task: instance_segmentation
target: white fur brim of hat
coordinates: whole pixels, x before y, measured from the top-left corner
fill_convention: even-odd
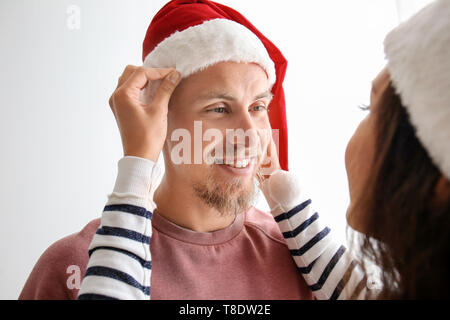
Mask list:
[[[416,129],[416,135],[429,154],[435,164],[448,179],[450,179],[450,0],[440,0],[430,4],[407,21],[401,24],[387,35],[384,42],[386,57],[388,61],[387,66],[394,86],[409,114],[411,122]]]
[[[271,86],[275,83],[276,79],[275,66],[262,42],[254,33],[244,26],[232,20],[218,18],[206,21],[199,25],[193,26],[181,31],[177,31],[158,44],[146,57],[143,64],[144,67],[155,68],[174,68],[181,73],[183,79],[193,74],[217,63],[228,61],[232,62],[257,63],[266,71],[270,85]],[[149,92],[144,94],[144,102],[148,103],[154,93]],[[153,84],[153,89],[157,86]]]

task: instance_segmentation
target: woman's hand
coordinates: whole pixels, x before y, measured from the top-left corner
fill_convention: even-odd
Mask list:
[[[117,87],[109,101],[110,106],[115,117],[120,131],[124,153],[125,156],[134,156],[148,159],[156,162],[163,147],[167,133],[167,116],[169,100],[174,90],[180,81],[181,76],[175,69],[162,69],[148,68],[128,65],[119,79]],[[154,98],[150,104],[146,105],[141,100],[141,91],[145,88],[149,81],[161,80],[161,83],[157,90]]]

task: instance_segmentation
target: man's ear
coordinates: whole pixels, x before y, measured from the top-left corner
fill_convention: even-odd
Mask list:
[[[438,207],[450,201],[450,181],[444,176],[442,174],[436,185],[435,192],[435,196],[433,200],[433,204]]]

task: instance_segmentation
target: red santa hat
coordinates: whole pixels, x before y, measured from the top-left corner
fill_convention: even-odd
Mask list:
[[[174,68],[181,73],[183,78],[219,62],[231,61],[236,62],[257,63],[266,71],[272,90],[273,97],[269,110],[269,118],[272,129],[278,129],[278,150],[281,168],[288,171],[288,140],[284,91],[282,86],[285,75],[287,64],[286,60],[278,48],[251,24],[245,17],[235,10],[221,4],[206,0],[173,0],[166,4],[155,16],[149,26],[144,40],[142,57],[144,67]]]
[[[450,180],[450,0],[440,0],[432,3],[390,32],[385,39],[385,51],[388,62],[387,66],[393,84],[410,116],[410,120],[416,129],[416,135],[436,165],[446,177]]]

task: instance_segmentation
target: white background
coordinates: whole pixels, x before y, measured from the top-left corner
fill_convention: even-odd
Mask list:
[[[0,146],[1,150],[0,167],[0,253],[0,299],[16,299],[38,258],[49,245],[67,235],[78,231],[92,219],[99,217],[116,178],[117,162],[122,156],[120,137],[114,118],[108,106],[108,100],[126,64],[141,65],[141,44],[151,18],[167,2],[159,0],[135,0],[131,1],[109,0],[84,1],[48,0],[0,0],[0,7]],[[289,62],[285,83],[290,144],[290,168],[300,175],[319,212],[345,241],[345,213],[348,202],[348,192],[344,162],[345,147],[360,120],[365,116],[356,106],[369,103],[370,83],[385,64],[382,43],[387,32],[428,1],[400,0],[317,0],[311,1],[223,0],[219,2],[237,9],[279,47]],[[80,10],[80,29],[70,29],[67,24],[69,5],[76,5]]]

